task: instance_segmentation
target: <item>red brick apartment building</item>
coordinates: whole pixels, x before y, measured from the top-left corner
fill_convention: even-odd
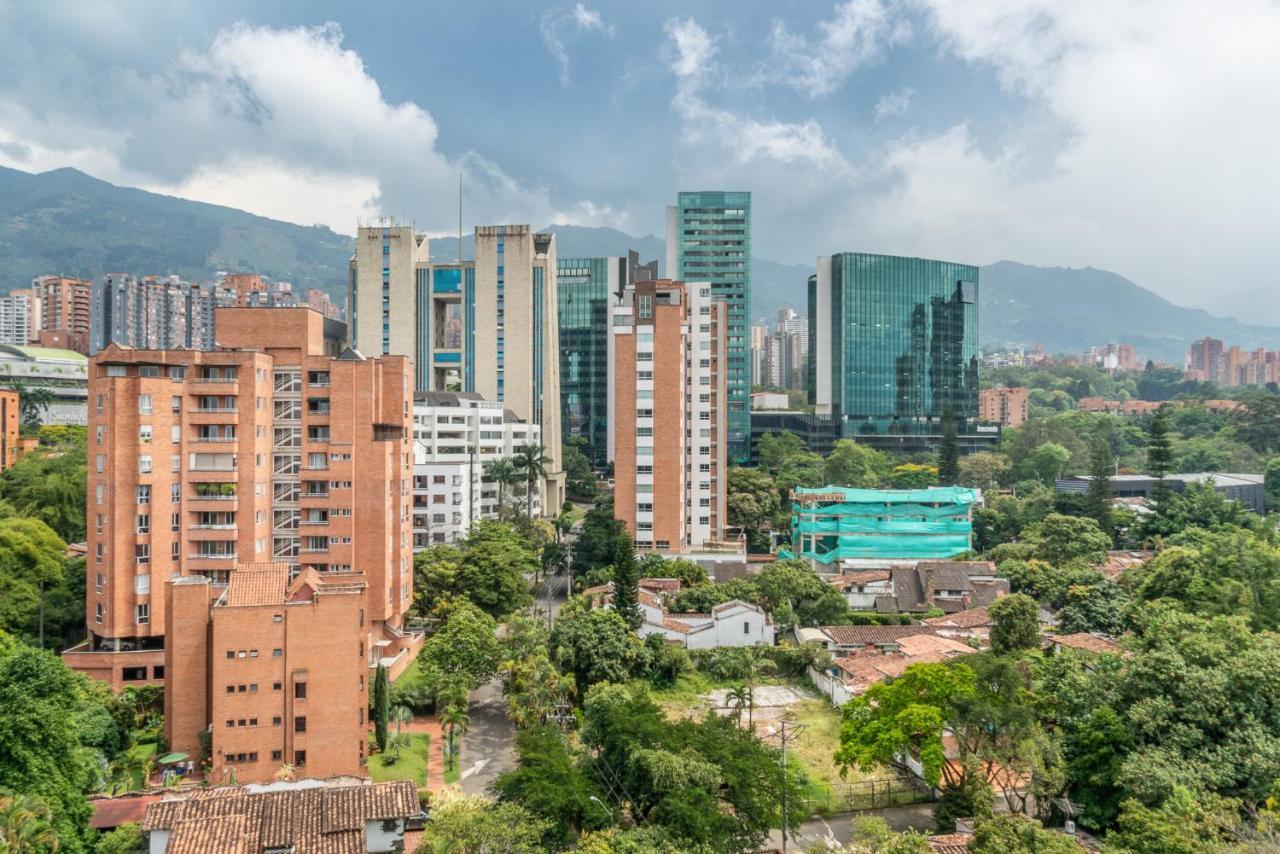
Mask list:
[[[727,470],[726,375],[723,367],[726,350],[725,304],[710,298],[709,285],[657,280],[640,282],[629,288],[613,311],[610,339],[611,438],[610,455],[615,464],[614,515],[624,522],[638,549],[677,552],[721,546],[726,520],[725,502]]]
[[[40,301],[41,315],[37,340],[41,346],[62,347],[87,355],[89,343],[91,297],[91,281],[61,276],[45,276],[34,280],[33,289]]]
[[[979,392],[979,420],[1007,427],[1019,427],[1029,418],[1029,393],[1026,388],[1016,387],[993,387]]]
[[[87,586],[85,610],[90,639],[63,654],[67,665],[107,682],[112,688],[168,682],[168,667],[182,668],[177,685],[219,674],[211,660],[201,672],[189,650],[174,657],[165,643],[245,618],[264,623],[259,633],[238,629],[247,639],[268,635],[275,623],[274,613],[259,609],[255,618],[220,616],[222,608],[240,615],[233,577],[245,565],[282,564],[289,578],[344,579],[349,585],[316,584],[332,602],[339,587],[356,586],[360,619],[350,632],[331,629],[334,642],[361,653],[366,670],[383,662],[396,674],[409,665],[422,639],[401,629],[412,591],[410,410],[413,374],[408,359],[391,355],[373,359],[340,348],[345,329],[308,308],[218,308],[218,350],[136,350],[112,344],[91,359],[89,381]],[[168,614],[169,603],[187,606],[203,592],[206,616]],[[262,598],[283,607],[298,600],[293,586]],[[256,719],[270,721],[270,689],[258,684],[265,705]],[[165,702],[190,702],[185,690],[168,690]],[[171,581],[196,578],[191,586],[166,594]],[[363,707],[354,698],[347,709],[352,720]],[[309,752],[309,768],[328,766]],[[206,717],[214,722],[212,700],[206,696]],[[209,658],[226,653],[209,647]],[[277,649],[261,642],[259,652]],[[175,731],[171,744],[186,737]]]

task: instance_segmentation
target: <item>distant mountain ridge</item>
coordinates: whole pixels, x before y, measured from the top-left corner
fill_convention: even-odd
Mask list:
[[[220,271],[256,272],[293,283],[298,290],[319,286],[344,305],[352,238],[322,226],[307,227],[258,216],[240,210],[117,186],[69,168],[36,174],[0,167],[0,292],[28,285],[33,276],[49,273],[95,278],[109,272],[170,275],[201,281]],[[1280,328],[1248,324],[1177,306],[1117,274],[1090,268],[1044,268],[1003,261],[981,268],[980,339],[984,349],[1040,344],[1050,352],[1081,352],[1090,346],[1121,341],[1135,345],[1143,356],[1179,364],[1189,342],[1208,335],[1245,348],[1280,348]],[[750,317],[772,318],[781,307],[807,312],[807,280],[814,267],[753,257]],[[559,257],[621,255],[634,248],[644,262],[656,258],[665,268],[665,241],[657,236],[634,237],[616,229],[553,224]],[[431,256],[449,260],[458,256],[457,237],[439,237],[430,241]],[[463,239],[463,256],[472,256],[472,239],[469,233]]]

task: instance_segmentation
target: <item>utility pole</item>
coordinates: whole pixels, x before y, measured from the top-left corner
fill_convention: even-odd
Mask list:
[[[781,799],[782,807],[782,848],[783,854],[787,853],[789,814],[787,771],[787,751],[788,743],[796,739],[803,730],[807,728],[807,724],[794,724],[788,733],[788,721],[784,718],[780,721],[781,729],[779,735],[781,746],[782,785]]]

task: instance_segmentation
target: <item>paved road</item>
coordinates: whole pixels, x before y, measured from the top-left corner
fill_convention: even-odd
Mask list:
[[[796,834],[789,838],[789,851],[802,851],[806,845],[832,838],[844,846],[852,840],[853,820],[859,815],[873,815],[884,819],[894,831],[901,831],[913,828],[925,832],[932,832],[934,803],[919,804],[869,811],[864,813],[838,816],[829,820],[815,819],[804,823]],[[781,849],[782,843],[781,832],[775,830],[770,837],[770,847]]]
[[[462,791],[469,794],[483,793],[491,782],[501,773],[515,767],[516,762],[514,750],[515,731],[506,715],[500,680],[495,680],[471,693],[470,726],[464,741],[461,771],[466,775],[461,782]]]

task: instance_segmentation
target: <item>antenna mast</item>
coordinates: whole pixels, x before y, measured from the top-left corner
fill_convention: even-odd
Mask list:
[[[458,259],[460,266],[463,260],[463,210],[462,206],[463,202],[463,172],[460,170],[459,177],[458,221]]]

